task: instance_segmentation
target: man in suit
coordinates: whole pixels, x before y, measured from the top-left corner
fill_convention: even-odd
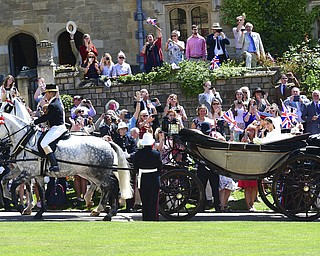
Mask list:
[[[138,186],[142,203],[142,217],[143,221],[159,221],[159,215],[158,211],[159,205],[160,175],[162,167],[162,161],[160,156],[160,152],[152,149],[152,147],[155,141],[153,138],[152,134],[147,132],[143,135],[143,139],[139,143],[145,147],[138,150],[133,157],[133,163],[135,171],[139,173],[138,178]]]
[[[50,172],[58,172],[59,168],[56,159],[52,150],[49,144],[58,138],[67,131],[64,120],[64,111],[61,103],[56,96],[58,90],[57,86],[52,84],[46,85],[45,96],[49,103],[47,113],[43,115],[39,118],[34,121],[34,124],[39,124],[48,121],[50,128],[42,140],[40,144],[48,158],[51,165],[49,169]]]
[[[220,64],[226,61],[229,57],[228,53],[226,49],[226,45],[230,45],[230,41],[229,40],[222,31],[222,29],[219,24],[220,23],[213,23],[212,28],[211,28],[213,33],[207,36],[206,45],[207,43],[207,51],[208,55],[207,60],[212,61],[215,55],[219,57]]]
[[[313,90],[312,96],[313,100],[307,105],[303,111],[302,116],[302,118],[305,122],[305,131],[310,133],[312,134],[316,134],[320,133],[320,105],[319,100],[320,92],[319,90],[315,90],[314,92]]]
[[[288,78],[286,74],[282,74],[278,85],[275,88],[275,102],[280,108],[282,104],[281,100],[282,101],[285,101],[287,98],[291,96],[291,89],[296,85],[292,83],[288,83]]]
[[[303,123],[304,121],[301,116],[303,111],[306,106],[310,101],[309,100],[305,95],[301,95],[298,87],[292,87],[291,92],[291,96],[290,96],[285,100],[284,101],[284,105],[297,109],[297,113],[298,117],[297,120],[300,124],[301,121]]]
[[[255,32],[252,32],[253,26],[251,23],[247,22],[245,26],[246,31],[242,31],[242,33],[238,41],[240,43],[238,44],[242,46],[243,53],[245,57],[246,65],[247,68],[255,67],[257,66],[257,62],[262,59],[265,59],[265,53],[262,41],[259,33]]]

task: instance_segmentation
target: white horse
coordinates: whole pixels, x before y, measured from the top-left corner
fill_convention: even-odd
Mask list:
[[[1,107],[0,112],[4,112],[12,114],[17,116],[29,123],[31,122],[31,118],[24,104],[19,97],[15,97],[2,103]],[[0,185],[2,185],[3,189],[3,197],[10,199],[12,198],[8,189],[8,185],[10,180],[15,178],[20,172],[20,171],[17,166],[16,168],[11,168],[11,172],[6,175],[3,178]],[[24,208],[21,203],[17,208],[21,213],[23,215],[29,215],[32,213],[32,209],[34,206],[33,202],[32,189],[30,182],[25,183],[28,193],[29,191],[29,195],[27,198],[27,206]],[[0,195],[1,199],[2,195]]]
[[[2,113],[3,124],[0,124],[0,139],[9,137],[12,143],[11,152],[16,154],[16,164],[21,171],[17,178],[12,183],[11,190],[14,190],[20,184],[33,178],[42,177],[46,175],[53,177],[64,177],[72,175],[78,175],[88,180],[97,186],[101,192],[101,197],[99,205],[105,209],[109,196],[112,195],[113,202],[109,213],[105,216],[104,220],[111,220],[111,217],[116,214],[117,210],[118,186],[118,180],[112,172],[118,168],[119,182],[121,197],[125,199],[132,197],[132,189],[130,185],[130,178],[129,167],[124,155],[120,147],[114,143],[105,141],[100,138],[89,136],[83,136],[80,140],[78,136],[72,136],[66,140],[59,140],[55,154],[59,164],[60,172],[49,172],[41,173],[41,157],[38,151],[38,142],[40,135],[39,131],[34,134],[24,143],[22,142],[27,133],[34,133],[35,128],[30,126],[27,122],[14,115]],[[46,210],[44,196],[44,188],[43,179],[37,179],[41,188],[40,194],[42,206],[34,218],[41,218],[44,211]],[[116,157],[118,161],[118,167],[113,167]],[[101,211],[101,208],[95,211]]]

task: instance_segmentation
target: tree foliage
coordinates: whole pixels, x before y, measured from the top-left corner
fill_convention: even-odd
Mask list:
[[[296,45],[301,43],[304,39],[305,34],[311,35],[312,25],[319,16],[320,12],[319,6],[315,7],[311,10],[307,10],[309,1],[305,0],[292,0],[288,1],[278,0],[224,0],[221,9],[222,19],[224,23],[235,27],[235,18],[243,13],[246,13],[246,22],[251,22],[254,26],[253,30],[259,32],[262,38],[266,51],[270,51],[272,55],[281,56],[283,52],[287,51],[291,45]]]

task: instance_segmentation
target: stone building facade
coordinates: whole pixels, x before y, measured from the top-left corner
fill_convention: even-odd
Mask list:
[[[16,77],[24,66],[33,69],[38,65],[38,55],[36,47],[41,41],[46,40],[53,43],[53,59],[56,64],[66,64],[70,60],[69,56],[62,56],[70,54],[69,36],[66,30],[66,23],[71,20],[77,25],[76,44],[81,44],[81,35],[89,33],[99,53],[99,59],[106,50],[115,58],[120,49],[127,54],[127,62],[134,66],[138,71],[142,60],[138,55],[145,40],[146,33],[155,32],[155,28],[145,23],[146,17],[157,18],[157,24],[163,29],[164,41],[170,36],[170,29],[178,29],[182,31],[183,39],[191,32],[190,28],[192,23],[199,23],[202,33],[206,36],[213,21],[219,21],[219,0],[203,0],[199,1],[187,0],[163,1],[153,0],[144,1],[140,0],[76,0],[72,1],[58,0],[54,1],[44,0],[0,0],[1,7],[0,26],[0,74],[12,74]]]
[[[137,0],[75,0],[71,1],[59,0],[52,1],[46,0],[0,0],[1,7],[0,24],[0,80],[9,73],[17,77],[17,83],[19,90],[28,103],[32,103],[32,95],[36,87],[36,77],[43,75],[48,83],[66,84],[60,81],[61,77],[56,77],[54,70],[60,65],[75,64],[75,59],[71,51],[68,32],[66,32],[66,23],[73,20],[77,26],[77,32],[75,36],[76,45],[80,46],[83,33],[89,33],[99,52],[99,60],[105,51],[110,52],[114,59],[120,50],[124,51],[127,57],[127,62],[131,64],[135,73],[141,69],[143,61],[139,53],[145,41],[145,35],[150,32],[155,32],[155,28],[150,25],[146,24],[146,17],[157,18],[157,24],[162,28],[163,36],[163,44],[168,39],[171,30],[176,29],[181,30],[181,39],[185,41],[191,32],[190,28],[192,24],[198,24],[202,35],[207,35],[213,22],[220,22],[220,0]],[[72,76],[67,79],[68,88],[76,88],[79,78]],[[226,28],[227,37],[232,38],[231,28]],[[102,101],[114,95],[106,93]],[[246,81],[239,77],[238,84]],[[311,1],[316,6],[319,1]],[[99,88],[103,93],[107,88]],[[231,53],[233,41],[229,47]],[[119,91],[124,89],[125,87],[119,87]],[[68,83],[74,80],[74,84]]]

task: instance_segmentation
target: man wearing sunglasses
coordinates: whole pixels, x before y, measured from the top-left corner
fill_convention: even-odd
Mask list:
[[[241,36],[241,32],[245,30],[244,24],[245,18],[245,16],[243,15],[236,17],[237,26],[232,29],[234,36],[235,41],[236,55],[236,61],[239,62],[241,61],[241,57],[243,52],[242,51],[242,47],[239,43],[238,40],[239,40]]]

